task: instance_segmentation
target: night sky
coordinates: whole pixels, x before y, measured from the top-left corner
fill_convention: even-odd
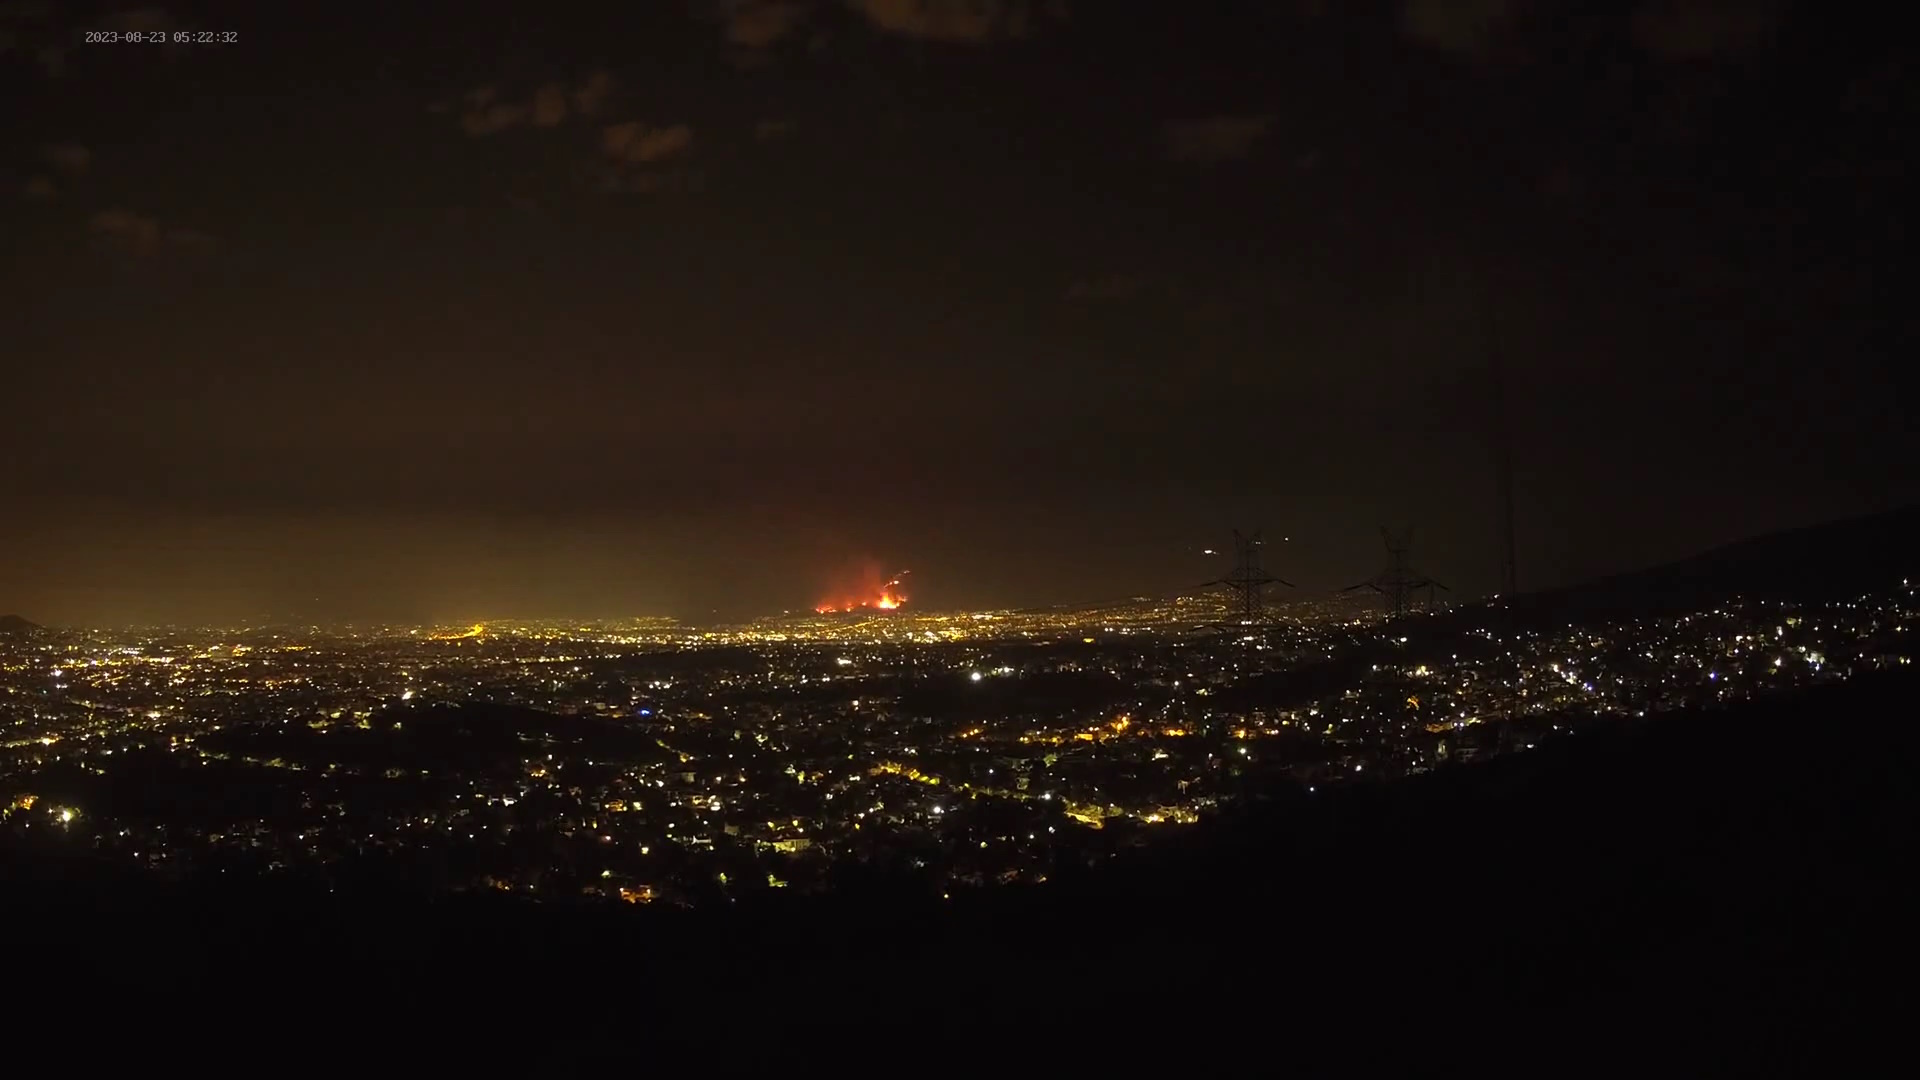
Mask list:
[[[566,4],[243,4],[86,11],[15,1],[0,13],[0,604],[44,623],[664,614],[728,618],[810,606],[855,566],[908,569],[917,607],[1020,606],[1181,591],[1226,569],[1200,554],[1237,526],[1267,529],[1269,566],[1311,594],[1367,578],[1383,565],[1378,525],[1416,524],[1416,564],[1468,596],[1493,588],[1500,564],[1489,426],[1489,338],[1510,368],[1520,582],[1534,588],[1655,562],[1757,532],[1887,507],[1918,497],[1908,262],[1915,39],[1823,4],[1396,0],[1233,4],[896,0],[632,2],[618,15]],[[235,33],[233,44],[85,43],[86,30]]]

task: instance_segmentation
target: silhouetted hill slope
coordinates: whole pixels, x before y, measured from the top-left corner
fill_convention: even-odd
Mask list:
[[[457,1006],[469,1029],[465,1052],[620,1050],[648,1033],[667,1038],[804,1015],[815,1032],[874,1033],[882,1023],[966,1031],[983,1014],[1054,1027],[1155,1012],[1209,1029],[1227,1014],[1277,1018],[1331,1007],[1384,1031],[1438,1016],[1504,1024],[1544,1010],[1564,1016],[1715,1017],[1797,1045],[1820,1046],[1822,1025],[1883,993],[1912,907],[1916,677],[1875,677],[1720,712],[1675,714],[1408,781],[1309,794],[1277,791],[1273,800],[1040,888],[935,897],[904,880],[746,909],[684,911],[299,893],[262,884],[173,892],[119,872],[102,877],[77,866],[11,864],[4,917],[36,932],[14,939],[14,960],[47,988],[140,1001],[191,1000],[195,1008],[290,1007],[351,989],[357,1018],[408,1016]],[[355,1022],[340,1039],[389,1037]],[[1787,1028],[1753,1018],[1791,1015]]]
[[[37,625],[16,614],[0,615],[0,636],[24,635],[33,633],[42,628]]]
[[[1764,536],[1709,551],[1683,561],[1548,592],[1521,595],[1495,604],[1471,604],[1402,620],[1393,627],[1401,639],[1380,635],[1347,644],[1325,660],[1256,675],[1223,689],[1214,700],[1220,708],[1297,707],[1358,683],[1377,665],[1396,665],[1497,653],[1502,650],[1474,631],[1494,629],[1508,633],[1703,611],[1734,598],[1818,603],[1893,592],[1904,579],[1920,578],[1920,550],[1909,539],[1920,534],[1920,506]]]
[[[1920,576],[1920,505],[1884,513],[1771,534],[1731,544],[1667,565],[1609,577],[1563,589],[1512,598],[1512,615],[1560,622],[1663,613],[1712,604],[1736,595],[1807,602],[1845,598],[1896,586],[1901,579]]]

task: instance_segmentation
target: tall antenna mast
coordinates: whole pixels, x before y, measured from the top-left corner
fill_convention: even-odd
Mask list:
[[[1494,299],[1490,270],[1483,270],[1482,281],[1486,347],[1488,352],[1492,399],[1492,435],[1498,506],[1498,526],[1502,552],[1500,571],[1500,594],[1508,598],[1515,594],[1517,586],[1513,500],[1514,488],[1511,427],[1508,412],[1505,368],[1496,331]]]

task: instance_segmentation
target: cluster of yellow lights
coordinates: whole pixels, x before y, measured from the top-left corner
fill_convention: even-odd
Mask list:
[[[1064,802],[1064,811],[1069,818],[1095,829],[1104,829],[1104,818],[1121,816],[1124,812],[1117,807],[1086,803]]]
[[[1019,743],[1059,746],[1068,741],[1087,742],[1104,742],[1126,735],[1133,726],[1130,716],[1123,715],[1101,727],[1095,727],[1076,732],[1069,736],[1035,731],[1030,731],[1019,737]],[[1181,729],[1163,729],[1161,733],[1171,735],[1185,735],[1185,731]],[[1151,734],[1150,730],[1135,734]]]
[[[0,821],[5,821],[18,811],[30,811],[37,800],[37,796],[33,794],[22,794],[17,796],[8,804],[4,808],[0,808]]]
[[[0,808],[0,822],[8,819],[16,812],[30,811],[39,800],[36,794],[25,793],[17,796],[3,808]],[[49,810],[61,824],[71,823],[80,813],[72,807],[54,807]]]
[[[869,772],[870,775],[898,775],[913,781],[937,787],[942,782],[939,777],[925,773],[913,766],[904,766],[898,763],[889,761],[877,763]]]

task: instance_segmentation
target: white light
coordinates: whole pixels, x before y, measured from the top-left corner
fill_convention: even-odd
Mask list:
[[[401,696],[402,700],[411,700],[414,695],[413,691],[409,689],[404,692]]]
[[[936,805],[931,808],[931,813],[935,815],[941,815],[943,812],[943,807]]]
[[[73,820],[74,814],[73,809],[61,809],[59,816],[62,823],[69,823]]]
[[[982,680],[983,677],[981,673],[976,671],[976,672],[971,673],[970,677],[971,681],[977,682]]]

